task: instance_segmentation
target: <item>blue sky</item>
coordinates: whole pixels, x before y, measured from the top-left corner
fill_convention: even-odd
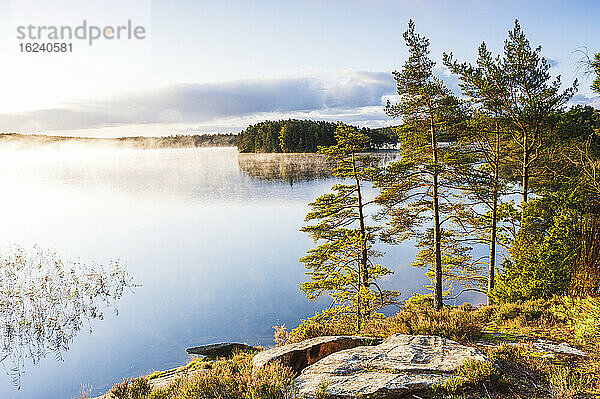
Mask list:
[[[380,126],[392,123],[382,112],[380,104],[395,91],[390,72],[401,67],[407,53],[401,36],[409,18],[415,20],[418,31],[431,39],[431,56],[438,61],[438,73],[455,89],[457,83],[439,64],[442,52],[451,50],[459,60],[472,61],[482,40],[494,51],[500,51],[507,32],[517,17],[533,45],[542,45],[544,55],[553,61],[552,74],[560,74],[567,85],[578,76],[581,82],[575,102],[592,104],[600,108],[600,102],[589,89],[590,82],[577,75],[578,48],[587,47],[591,53],[600,51],[600,1],[396,1],[374,0],[318,1],[230,1],[60,0],[52,2],[25,0],[0,0],[0,67],[0,131],[91,136],[156,135],[205,132],[234,132],[258,120],[289,117],[338,120],[368,126]],[[25,54],[20,52],[15,28],[22,25],[80,25],[83,19],[100,26],[125,24],[129,20],[146,28],[147,36],[144,40],[98,41],[91,46],[81,41],[73,41],[73,52],[62,54]]]

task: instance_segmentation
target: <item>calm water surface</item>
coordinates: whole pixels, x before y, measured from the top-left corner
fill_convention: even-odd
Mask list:
[[[41,147],[27,150],[0,149],[0,185],[2,189],[0,243],[55,249],[62,256],[87,262],[107,263],[112,259],[119,259],[139,286],[126,291],[118,303],[118,314],[107,311],[103,320],[91,319],[72,341],[59,361],[50,353],[34,365],[26,358],[22,360],[24,372],[18,390],[9,374],[11,365],[3,361],[4,373],[0,375],[0,398],[72,398],[85,383],[98,395],[123,378],[179,366],[187,361],[186,347],[224,341],[237,341],[269,346],[272,342],[272,325],[285,323],[290,328],[330,303],[325,300],[315,303],[306,301],[297,286],[305,279],[304,268],[297,260],[313,245],[310,239],[298,231],[308,210],[308,203],[329,189],[333,181],[322,172],[322,165],[317,161],[313,175],[305,165],[295,169],[283,162],[263,156],[264,171],[257,159],[249,159],[232,148],[145,150]],[[386,249],[387,254],[383,262],[396,272],[384,286],[401,290],[404,298],[421,289],[426,281],[422,271],[410,268],[415,249],[407,246]],[[316,179],[302,180],[302,174]]]

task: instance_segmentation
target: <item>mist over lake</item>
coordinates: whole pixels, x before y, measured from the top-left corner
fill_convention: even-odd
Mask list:
[[[312,245],[311,239],[299,231],[312,200],[330,189],[333,181],[324,170],[323,161],[319,155],[256,154],[238,154],[235,148],[164,149],[144,150],[60,145],[21,150],[3,149],[0,161],[0,181],[3,191],[0,238],[3,245],[14,244],[29,248],[35,245],[53,250],[65,258],[105,264],[117,259],[137,286],[125,290],[115,306],[119,313],[107,311],[103,320],[93,318],[75,335],[59,361],[50,353],[33,366],[30,358],[23,358],[23,372],[17,390],[5,363],[6,375],[0,375],[0,396],[8,398],[73,397],[84,383],[92,386],[93,394],[103,392],[123,378],[179,366],[187,361],[186,347],[224,341],[237,341],[257,345],[272,345],[273,325],[285,323],[290,329],[330,304],[327,298],[315,303],[307,301],[297,286],[306,279],[305,268],[297,261]],[[421,291],[427,280],[422,270],[409,267],[415,250],[409,245],[381,248],[388,252],[382,262],[396,272],[382,286],[401,290],[404,298]],[[252,175],[244,170],[244,165],[251,165]],[[294,167],[294,160],[303,165]]]

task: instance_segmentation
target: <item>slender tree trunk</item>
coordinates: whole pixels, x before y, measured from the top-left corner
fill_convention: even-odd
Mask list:
[[[490,238],[489,268],[488,280],[487,299],[488,306],[492,304],[490,297],[490,295],[494,288],[495,274],[496,245],[497,227],[497,214],[498,196],[497,191],[495,191],[493,197],[492,218],[492,222]]]
[[[529,137],[527,132],[525,132],[524,135],[523,163],[522,168],[522,207],[523,209],[528,199],[529,169],[529,159],[530,155],[529,144]],[[522,220],[524,216],[524,213],[522,213]]]
[[[357,288],[358,286],[357,295],[357,333],[361,331],[361,308],[360,291],[360,287],[361,273],[360,266],[359,264],[358,275],[358,281]]]
[[[362,278],[362,287],[369,289],[369,270],[367,267],[367,232],[365,226],[365,217],[363,209],[362,194],[360,188],[360,182],[358,174],[356,170],[356,160],[353,152],[352,157],[352,169],[356,186],[356,192],[358,203],[358,220],[360,232],[360,260],[358,270],[358,291],[357,295],[358,317],[357,325],[360,332],[361,314],[360,307],[361,299],[360,301],[361,280]],[[369,310],[365,309],[365,316],[369,316]]]
[[[443,307],[442,290],[442,273],[441,250],[441,234],[440,221],[438,185],[438,160],[437,141],[435,135],[435,127],[432,114],[430,111],[431,118],[430,122],[431,144],[433,155],[434,164],[433,181],[433,194],[434,228],[435,261],[434,272],[435,279],[434,294],[434,304],[436,309],[439,310]]]
[[[366,239],[367,240],[364,218],[363,205],[360,181],[357,174],[355,157],[353,153],[352,155],[353,169],[357,193],[359,219],[360,239],[361,252],[360,261],[360,268],[362,271],[362,285],[365,289],[369,289],[369,275],[367,265],[368,260]],[[369,311],[367,308],[364,315],[369,316]]]
[[[488,305],[492,304],[490,297],[490,295],[494,288],[495,272],[496,248],[497,224],[497,219],[498,217],[497,212],[499,192],[500,141],[500,133],[496,122],[496,145],[495,152],[493,193],[492,216],[492,221],[490,239],[489,270],[488,278],[487,301]]]

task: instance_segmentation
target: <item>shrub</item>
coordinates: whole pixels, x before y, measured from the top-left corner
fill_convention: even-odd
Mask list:
[[[273,326],[274,332],[274,340],[278,346],[287,345],[285,344],[291,343],[291,340],[290,333],[287,329],[284,323],[281,325],[275,325]]]
[[[239,399],[284,399],[292,397],[291,386],[294,374],[292,370],[277,363],[267,365],[262,369],[253,374],[251,361],[253,353],[235,353],[230,359],[219,359],[210,363],[212,367],[206,367],[206,362],[197,362],[197,367],[186,367],[186,369],[194,372],[177,379],[167,387],[151,391],[146,377],[130,381],[125,379],[123,383],[114,386],[111,390],[111,397],[117,399],[209,399],[216,398]]]
[[[578,214],[571,205],[572,199],[561,193],[556,193],[529,200],[525,206],[521,227],[509,250],[511,260],[506,259],[500,272],[496,277],[495,287],[491,297],[495,303],[501,303],[538,298],[550,299],[553,295],[558,295],[567,291],[571,278],[572,270],[577,255],[578,241]]]
[[[338,314],[332,317],[326,317],[323,313],[319,313],[308,319],[302,320],[299,326],[291,331],[289,335],[289,342],[299,342],[304,340],[321,336],[342,335],[356,335],[355,323],[355,319],[351,316],[347,314]],[[383,315],[375,314],[374,317],[379,317]],[[368,321],[365,323],[368,325]]]
[[[443,384],[443,388],[450,393],[455,393],[465,389],[476,389],[482,387],[486,384],[490,385],[499,382],[500,374],[497,368],[490,361],[480,361],[472,359],[468,359],[456,370],[455,377],[448,380]]]
[[[151,387],[149,383],[147,378],[142,377],[132,380],[129,386],[129,399],[144,399],[151,391]]]
[[[114,399],[128,399],[129,383],[129,378],[125,378],[122,383],[116,384],[113,387],[109,392],[109,396]]]
[[[249,380],[248,389],[251,398],[272,399],[284,399],[292,396],[292,382],[294,375],[293,371],[289,368],[277,363],[272,364],[268,364],[253,374]]]
[[[550,310],[554,314],[555,318],[573,326],[576,340],[581,343],[590,345],[594,345],[600,342],[600,298],[580,298],[562,297],[556,300]]]
[[[382,323],[372,323],[370,327],[374,328],[380,331],[373,332],[374,335],[387,336],[397,333],[416,335],[436,335],[459,341],[476,341],[481,335],[481,325],[479,321],[472,312],[462,310],[445,308],[439,311],[427,308],[421,308],[407,307],[393,316],[388,318]]]
[[[426,296],[421,296],[416,300],[408,299],[404,308],[395,315],[390,317],[385,317],[381,314],[377,313],[372,314],[371,319],[366,321],[360,334],[362,335],[385,338],[397,333],[416,335],[436,335],[459,341],[474,341],[481,337],[481,322],[476,312],[469,310],[463,310],[459,308],[445,308],[439,311],[432,309]],[[290,332],[290,341],[297,342],[314,337],[330,335],[352,335],[356,334],[352,320],[345,316],[325,320],[317,316],[302,321],[299,327]]]

